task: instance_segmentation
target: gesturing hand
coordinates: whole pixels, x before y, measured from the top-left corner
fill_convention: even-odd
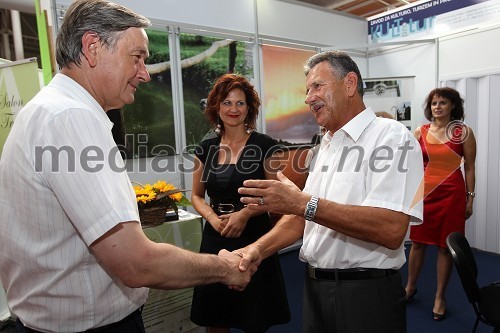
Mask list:
[[[290,180],[279,171],[277,175],[278,180],[247,180],[243,182],[244,187],[240,187],[238,190],[239,193],[246,196],[241,198],[241,202],[245,203],[249,209],[261,212],[270,212],[280,214],[297,214],[302,215],[303,212],[298,212],[296,203],[300,196],[304,195],[298,187]]]

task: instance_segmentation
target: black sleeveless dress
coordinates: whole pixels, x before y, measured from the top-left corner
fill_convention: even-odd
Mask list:
[[[231,290],[221,283],[195,287],[192,304],[191,319],[197,325],[204,326],[237,328],[246,331],[263,332],[273,325],[287,323],[290,319],[290,312],[280,265],[278,255],[276,254],[262,261],[257,272],[253,276],[251,281],[243,292]],[[279,148],[274,140],[263,134],[252,132],[241,154],[239,159],[235,165],[217,165],[220,137],[203,140],[197,148],[195,154],[204,164],[204,174],[203,179],[206,183],[207,195],[212,198],[228,198],[228,200],[239,201],[240,196],[237,191],[245,179],[264,179],[264,159],[269,157]],[[209,223],[205,223],[200,252],[216,254],[222,249],[230,251],[238,249],[252,243],[271,229],[269,214],[266,213],[250,218],[244,230],[239,238],[225,238],[215,231]]]

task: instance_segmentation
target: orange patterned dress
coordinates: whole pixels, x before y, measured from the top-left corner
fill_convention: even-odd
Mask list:
[[[424,204],[423,224],[411,227],[410,239],[417,242],[446,247],[446,236],[455,231],[464,232],[465,226],[466,193],[464,177],[461,170],[462,158],[464,154],[461,140],[463,128],[456,129],[449,142],[438,144],[429,143],[427,139],[430,124],[421,126],[421,136],[419,140],[422,149],[425,173]]]

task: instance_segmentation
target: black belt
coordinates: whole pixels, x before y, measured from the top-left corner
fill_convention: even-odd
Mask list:
[[[246,206],[238,200],[236,200],[229,198],[210,198],[210,205],[216,214],[226,214],[238,211],[244,208]]]
[[[136,315],[137,316],[141,316],[141,314],[143,306],[141,306],[141,307],[130,314],[128,316],[117,322],[113,323],[100,327],[92,329],[87,330],[84,332],[80,332],[83,333],[90,333],[105,332],[108,330],[112,329],[129,321],[133,321]],[[32,333],[43,333],[40,331],[38,331],[27,327],[17,318],[18,323],[22,326],[25,332]]]
[[[343,269],[330,269],[316,268],[311,266],[307,263],[307,273],[308,277],[312,279],[323,280],[344,281],[349,280],[364,280],[375,279],[383,277],[390,276],[397,273],[399,271],[392,269],[383,269],[365,268]]]

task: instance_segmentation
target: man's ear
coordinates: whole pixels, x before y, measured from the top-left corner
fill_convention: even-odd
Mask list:
[[[100,37],[96,33],[92,32],[86,32],[82,37],[82,52],[90,67],[95,67],[97,63],[97,59],[98,49],[100,46]]]
[[[347,94],[351,97],[357,93],[357,84],[358,78],[355,72],[349,72],[346,76],[344,80],[345,80]]]

